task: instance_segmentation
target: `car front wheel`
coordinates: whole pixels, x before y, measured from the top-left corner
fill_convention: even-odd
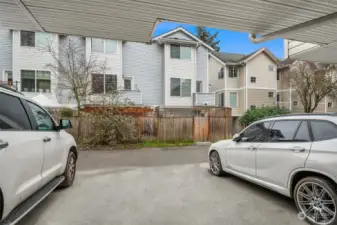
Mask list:
[[[334,185],[330,181],[323,178],[317,177],[308,177],[299,181],[296,185],[294,193],[294,198],[296,206],[299,211],[299,218],[307,220],[310,224],[319,225],[336,225],[337,223],[336,213],[337,213],[336,205],[337,201],[337,196],[336,191]]]
[[[75,178],[76,172],[76,162],[77,158],[74,152],[70,151],[68,155],[67,163],[65,171],[63,175],[65,177],[64,181],[60,184],[60,187],[70,187],[73,183]]]
[[[217,151],[213,151],[210,153],[209,160],[209,164],[211,173],[216,176],[220,176],[223,175],[222,165],[221,162],[220,157]]]

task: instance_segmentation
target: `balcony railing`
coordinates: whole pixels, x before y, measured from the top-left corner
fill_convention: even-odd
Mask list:
[[[193,96],[193,105],[196,106],[215,106],[215,93],[194,93]]]

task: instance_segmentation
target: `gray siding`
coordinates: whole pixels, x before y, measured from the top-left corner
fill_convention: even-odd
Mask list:
[[[187,40],[193,40],[193,39],[184,33],[182,32],[178,32],[178,31],[170,35],[166,36],[166,38],[178,39]]]
[[[197,48],[197,69],[196,80],[198,81],[202,81],[202,86],[203,84],[202,91],[203,92],[208,92],[208,85],[207,74],[208,70],[207,66],[208,62],[208,50],[203,46],[199,46],[201,47]]]
[[[123,101],[130,101],[135,104],[138,105],[142,104],[142,92],[140,91],[121,91],[121,95],[120,100]]]
[[[0,80],[2,79],[3,71],[6,70],[12,71],[12,32],[8,29],[0,29]]]
[[[163,48],[156,44],[149,44],[130,42],[126,42],[123,46],[123,75],[127,77],[134,77],[134,82],[136,87],[138,87],[143,94],[143,105],[164,105],[164,87]]]
[[[200,106],[201,105],[205,105],[212,106],[216,105],[215,98],[215,94],[213,93],[195,93],[194,96],[194,105]]]

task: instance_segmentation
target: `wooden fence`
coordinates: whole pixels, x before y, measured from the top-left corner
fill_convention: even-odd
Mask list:
[[[204,117],[173,117],[139,116],[135,125],[135,129],[137,129],[139,140],[153,140],[168,141],[183,140],[206,141],[216,141],[232,137],[232,117],[210,117],[212,116]],[[85,138],[92,132],[93,126],[93,120],[90,118],[82,118],[81,127],[81,136]],[[74,127],[68,131],[76,138],[78,138],[77,128],[79,123],[79,118],[72,118],[71,120]]]

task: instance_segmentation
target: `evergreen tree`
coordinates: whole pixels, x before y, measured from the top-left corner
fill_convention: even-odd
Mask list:
[[[218,46],[220,42],[220,40],[217,40],[217,35],[218,37],[219,32],[215,32],[214,34],[211,34],[205,27],[201,26],[197,26],[197,37],[204,42],[213,48],[217,51],[221,50],[220,49],[220,47]]]

